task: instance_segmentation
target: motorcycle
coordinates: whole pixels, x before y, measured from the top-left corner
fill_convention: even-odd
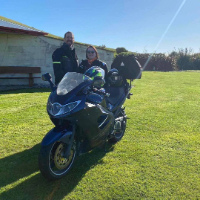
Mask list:
[[[104,88],[95,87],[101,82],[96,76],[93,80],[86,75],[74,72],[68,72],[57,86],[54,85],[52,81],[51,75],[47,73],[42,76],[43,80],[49,82],[52,90],[47,103],[47,112],[55,127],[46,134],[42,141],[39,156],[39,169],[44,177],[50,180],[54,180],[59,179],[66,175],[73,166],[76,156],[89,152],[96,147],[104,145],[108,142],[115,143],[122,139],[126,130],[127,117],[123,105],[127,97],[130,100],[131,81],[129,83],[118,74],[118,70],[112,68],[108,74],[108,82]]]

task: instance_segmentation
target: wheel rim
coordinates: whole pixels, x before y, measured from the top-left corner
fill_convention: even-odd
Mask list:
[[[58,175],[62,175],[68,171],[73,163],[75,157],[76,151],[76,146],[75,142],[74,142],[71,149],[70,154],[71,155],[67,158],[65,158],[63,157],[65,148],[66,148],[66,144],[62,143],[55,143],[52,147],[50,155],[49,164],[50,169],[53,174]]]
[[[71,150],[70,155],[68,159],[63,157],[63,155],[62,157],[65,147],[66,146],[62,143],[60,143],[57,148],[54,155],[54,161],[55,165],[59,170],[63,170],[64,169],[69,165],[73,157],[73,150]]]

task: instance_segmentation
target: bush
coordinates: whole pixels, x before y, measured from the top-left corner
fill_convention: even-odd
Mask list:
[[[188,55],[180,55],[177,60],[176,63],[179,70],[188,70],[192,69],[190,58],[190,56]]]
[[[200,70],[200,54],[194,54],[191,59],[192,67],[193,70]]]
[[[176,52],[176,51],[171,52],[169,56],[171,56],[175,61],[175,65],[177,70],[200,70],[200,54],[198,53],[194,54],[191,48],[187,48],[183,49],[184,48],[180,49]]]
[[[173,55],[176,60],[176,65],[179,70],[188,70],[192,68],[191,63],[191,56],[192,50],[187,48],[183,49],[179,49],[177,53],[175,54],[174,52]]]
[[[128,52],[128,50],[127,50],[123,47],[120,47],[116,48],[117,55],[118,54],[124,52]]]
[[[106,45],[99,45],[101,46],[97,46],[97,48],[104,49],[106,48]]]
[[[136,54],[137,59],[143,67],[143,70],[152,71],[171,71],[175,69],[175,63],[173,58],[165,55],[166,54],[152,54],[154,55],[148,54]]]
[[[142,53],[144,54],[129,52],[123,47],[120,47],[116,49],[117,54],[118,53],[115,57],[119,55],[127,56],[130,55],[134,55],[139,62],[143,68],[143,70],[150,71],[164,71],[185,70],[200,70],[200,53],[198,53],[194,54],[191,48],[180,49],[172,51],[169,55],[167,55],[160,53],[154,54]]]

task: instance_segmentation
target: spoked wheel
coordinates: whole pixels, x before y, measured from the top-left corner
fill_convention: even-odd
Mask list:
[[[60,142],[57,142],[53,144],[46,147],[42,147],[40,151],[39,158],[39,167],[41,172],[43,176],[50,180],[53,180],[61,178],[67,174],[71,168],[74,162],[74,160],[76,156],[76,144],[74,140],[70,153],[70,154],[67,159],[64,157],[64,153],[68,145],[64,143]]]
[[[123,120],[121,122],[121,129],[119,130],[114,130],[114,131],[111,138],[109,140],[110,143],[115,143],[122,139],[122,136],[123,138],[125,132],[126,126],[127,121],[125,111],[123,110],[122,109],[117,118],[119,117],[123,117]]]

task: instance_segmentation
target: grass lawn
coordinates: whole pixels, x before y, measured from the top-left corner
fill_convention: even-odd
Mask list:
[[[100,149],[95,150],[78,158],[69,174],[62,179],[54,182],[49,182],[43,178],[38,169],[37,159],[41,141],[44,136],[53,126],[48,117],[46,110],[46,103],[50,91],[45,89],[38,89],[22,90],[6,92],[0,95],[0,199],[5,200],[38,200],[85,199],[83,200],[94,199],[169,199],[200,199],[200,72],[144,72],[141,80],[136,80],[134,84],[135,86],[132,90],[133,95],[131,100],[127,100],[125,105],[127,114],[130,117],[125,135],[121,141],[109,149],[107,153]]]

